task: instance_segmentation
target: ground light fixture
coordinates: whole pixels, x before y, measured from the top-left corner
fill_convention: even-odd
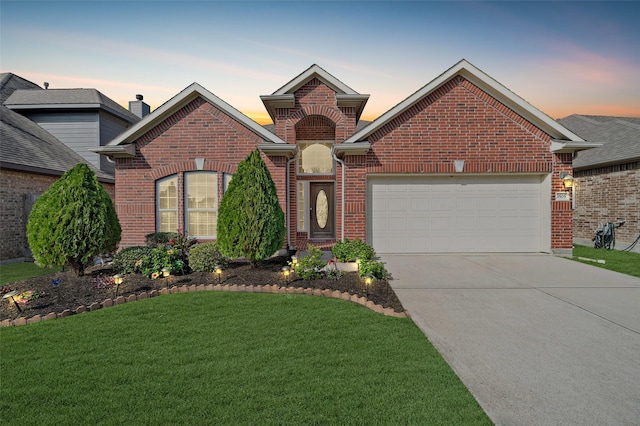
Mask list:
[[[166,267],[163,267],[161,271],[164,278],[166,278],[170,276],[171,275],[171,271],[170,268]]]
[[[215,265],[214,268],[214,273],[217,278],[217,283],[220,284],[221,284],[221,277],[223,269],[221,265]]]
[[[355,260],[356,265],[357,267],[358,272],[360,268],[361,261],[360,257],[356,257]]]
[[[298,257],[294,255],[295,256],[291,256],[291,264],[293,269],[295,269],[298,264]]]
[[[2,296],[2,299],[8,299],[8,303],[12,303],[15,305],[19,312],[23,312],[16,300],[16,296],[17,296],[19,292],[15,290],[14,290],[7,293]]]
[[[123,282],[124,277],[120,274],[116,274],[113,278],[114,278],[114,282],[116,285],[116,290],[115,295],[116,299],[118,297],[118,293],[119,287]]]
[[[282,272],[285,279],[286,284],[288,285],[289,283],[289,278],[291,271],[289,266],[284,266],[281,268],[281,272]]]
[[[368,299],[369,295],[369,287],[375,282],[375,278],[374,276],[370,274],[366,274],[364,277],[365,286],[366,296]]]

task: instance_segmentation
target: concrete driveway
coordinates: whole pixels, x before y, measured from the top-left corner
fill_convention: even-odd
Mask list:
[[[393,277],[391,285],[416,324],[420,327],[456,372],[491,418],[497,425],[640,425],[640,279],[549,255],[381,255]]]

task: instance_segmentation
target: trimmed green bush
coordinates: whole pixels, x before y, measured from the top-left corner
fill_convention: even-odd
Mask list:
[[[332,249],[332,254],[341,262],[355,262],[357,257],[362,261],[372,260],[375,256],[375,252],[372,247],[362,241],[358,238],[350,241],[347,237],[345,240],[337,242]]]
[[[150,247],[154,248],[162,246],[168,245],[171,239],[175,239],[180,235],[175,232],[156,232],[145,235],[145,244]]]
[[[152,248],[145,246],[134,246],[125,248],[120,251],[114,256],[113,263],[113,269],[118,273],[122,274],[137,273],[141,273],[142,269],[141,268],[143,262],[146,257],[151,256]]]
[[[121,229],[112,200],[96,178],[94,173],[87,164],[80,163],[65,173],[62,177],[52,184],[46,192],[37,199],[29,216],[27,226],[27,239],[35,260],[39,266],[59,266],[70,265],[77,275],[82,275],[94,256],[114,251],[121,237]]]
[[[319,248],[309,243],[307,250],[307,255],[301,258],[294,270],[297,276],[306,280],[322,278],[322,269],[326,266],[327,262],[321,260],[322,252]]]
[[[278,250],[283,247],[285,234],[284,213],[280,206],[275,185],[259,151],[255,150],[246,157],[239,165],[236,173],[231,181],[228,189],[221,201],[217,226],[219,248],[223,255],[233,258],[246,257],[255,265],[257,261],[270,257]]]
[[[383,262],[376,260],[366,260],[368,261],[361,262],[359,266],[359,274],[362,278],[369,274],[373,276],[377,279],[384,279],[388,278],[389,274],[385,267]]]
[[[228,266],[228,261],[220,252],[217,242],[207,242],[205,243],[198,244],[192,247],[189,253],[189,265],[193,271],[200,272],[214,272],[216,264],[224,268]]]

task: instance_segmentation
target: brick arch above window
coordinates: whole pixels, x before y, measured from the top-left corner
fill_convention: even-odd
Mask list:
[[[202,170],[198,170],[195,160],[173,163],[153,170],[150,175],[153,180],[157,180],[161,178],[181,172],[204,171],[208,171],[232,174],[236,173],[237,165],[215,160],[205,159]]]
[[[304,118],[295,124],[296,140],[335,140],[336,128],[336,124],[327,117],[320,115],[312,115]]]
[[[344,114],[338,109],[320,105],[311,105],[307,106],[303,106],[290,116],[287,120],[287,124],[295,127],[301,121],[310,116],[323,116],[329,119],[337,126],[343,125],[346,118]]]

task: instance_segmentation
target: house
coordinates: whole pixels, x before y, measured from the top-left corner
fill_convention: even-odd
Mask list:
[[[140,120],[143,115],[149,113],[149,106],[142,101],[142,96],[138,95],[139,99],[130,103],[130,109],[139,113],[137,115],[123,107],[97,90],[92,88],[70,89],[51,89],[43,90],[39,87],[14,90],[3,103],[6,107],[30,119],[81,155],[87,162],[96,168],[113,175],[115,164],[109,159],[88,150],[105,145],[115,137]]]
[[[344,237],[365,239],[380,253],[471,252],[539,252],[570,253],[572,245],[572,208],[562,177],[572,172],[572,153],[594,146],[544,114],[464,59],[370,123],[358,123],[369,96],[357,92],[315,64],[269,95],[260,96],[274,123],[270,132],[195,82],[105,146],[93,150],[115,159],[116,205],[123,231],[121,247],[143,244],[144,236],[150,232],[184,230],[189,235],[204,240],[215,239],[218,204],[240,161],[252,150],[259,149],[272,175],[287,222],[286,249],[304,249],[309,242],[327,248]]]
[[[577,114],[558,120],[561,124],[586,140],[603,143],[601,147],[577,153],[573,161],[574,193],[575,197],[574,224],[574,241],[579,244],[592,245],[591,240],[599,223],[626,220],[625,224],[616,230],[616,248],[622,249],[629,246],[640,234],[640,118],[580,115]],[[640,252],[640,245],[636,245],[635,250]]]
[[[81,156],[39,125],[18,113],[6,107],[4,103],[15,90],[44,91],[37,85],[11,73],[2,73],[0,77],[0,199],[2,200],[0,228],[0,262],[21,261],[30,256],[26,238],[26,223],[30,209],[37,196],[41,194],[66,171],[81,162],[87,162]],[[114,194],[114,176],[94,168],[93,169],[98,179],[113,198]]]

